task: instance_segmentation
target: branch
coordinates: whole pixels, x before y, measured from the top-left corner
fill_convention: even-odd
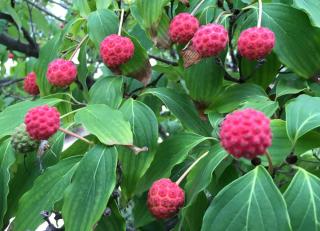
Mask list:
[[[14,79],[4,78],[6,79],[1,79],[0,82],[0,88],[3,87],[4,87],[20,82],[24,80],[24,78]]]
[[[25,1],[39,10],[50,16],[55,19],[61,22],[65,23],[66,21],[58,17],[52,13],[50,12],[46,9],[41,7],[37,4],[32,2],[29,0],[25,0]]]
[[[132,91],[129,95],[129,97],[133,95],[135,93],[139,91],[149,87],[152,86],[156,86],[156,85],[160,79],[164,76],[164,73],[161,73],[156,79],[151,82],[146,86],[140,87]]]
[[[3,33],[1,33],[0,36],[0,44],[2,44],[6,46],[9,50],[15,50],[25,54],[28,56],[38,57],[39,55],[39,51],[38,47],[34,47],[30,44],[26,44],[18,40],[16,40],[10,37]]]
[[[149,54],[149,56],[148,54],[149,58],[152,58],[161,62],[174,66],[178,66],[179,64],[176,62],[172,61],[159,57],[152,55]]]

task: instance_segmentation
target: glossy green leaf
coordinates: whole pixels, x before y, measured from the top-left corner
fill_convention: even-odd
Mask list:
[[[274,51],[277,55],[281,63],[283,64],[300,76],[307,78],[309,78],[316,74],[320,69],[320,64],[318,61],[320,58],[320,46],[317,45],[320,43],[320,29],[312,26],[307,15],[303,12],[287,5],[275,3],[271,3],[269,4],[263,4],[262,26],[270,28],[276,34],[276,41]],[[257,22],[257,6],[244,23],[245,27],[255,26]],[[287,18],[290,14],[290,18],[294,18],[295,23],[294,24]],[[312,59],[309,58],[312,53]]]
[[[146,1],[142,0],[136,0],[134,4],[131,5],[132,14],[143,28],[148,29],[153,29],[160,21],[160,19],[162,14],[162,10],[161,10],[168,1],[166,0],[150,0]]]
[[[306,12],[309,16],[314,26],[320,27],[320,17],[319,13],[320,9],[320,1],[316,0],[293,0],[294,5],[293,6]]]
[[[112,0],[96,0],[96,8],[99,9],[108,9],[108,8],[112,2]]]
[[[286,107],[287,128],[288,136],[294,145],[300,137],[310,131],[320,126],[319,122],[320,118],[320,97],[313,97],[306,95],[302,95],[289,102]]]
[[[115,109],[119,107],[122,101],[123,93],[123,78],[115,76],[113,77],[109,76],[109,77],[100,78],[91,88],[89,92],[90,99],[89,102],[91,104],[105,104]]]
[[[82,91],[84,97],[87,101],[88,97],[88,87],[86,81],[89,71],[87,65],[87,41],[81,46],[78,58],[79,62],[78,69],[78,74],[77,78],[81,84],[83,89]]]
[[[11,146],[10,143],[10,139],[7,140],[1,144],[0,149],[0,201],[0,228],[3,228],[3,223],[4,225],[3,219],[5,214],[7,210],[8,203],[7,201],[7,197],[9,193],[9,182],[11,178],[10,169],[13,164],[15,160],[15,156],[14,151]]]
[[[126,36],[130,38],[134,45],[134,54],[132,58],[127,62],[123,64],[120,66],[121,72],[123,75],[137,79],[145,85],[150,81],[151,75],[151,66],[149,60],[149,58],[147,52],[136,38],[127,34],[125,34]]]
[[[118,29],[118,23],[119,25],[118,19],[114,12],[110,10],[102,9],[100,9],[89,14],[88,19],[88,30],[89,38],[95,43],[96,47],[100,47],[100,42],[107,36],[111,34],[116,34]]]
[[[133,142],[133,136],[131,131],[129,121],[125,120],[123,114],[119,111],[113,109],[106,105],[98,104],[93,105],[89,105],[75,114],[75,122],[82,123],[86,130],[93,134],[103,143],[107,145],[121,144],[124,145],[131,145]]]
[[[264,91],[260,86],[253,84],[242,84],[240,85],[233,85],[228,88],[217,97],[213,103],[212,108],[221,113],[224,113],[232,111],[239,107],[239,104],[246,102],[251,99],[255,97],[266,97],[266,93]]]
[[[110,148],[100,145],[95,145],[82,159],[74,175],[72,182],[65,192],[64,203],[62,209],[62,213],[66,230],[75,231],[87,231],[92,230],[95,224],[101,217],[107,205],[110,196],[115,186],[116,180],[117,151],[115,147]]]
[[[214,99],[220,92],[222,88],[224,71],[218,64],[216,64],[215,60],[211,58],[207,58],[200,61],[200,62],[186,69],[184,75],[185,81],[190,95],[194,100],[208,104],[210,104]]]
[[[150,186],[154,181],[164,177],[169,177],[172,169],[174,166],[184,161],[191,150],[196,146],[209,138],[198,135],[191,133],[182,133],[175,135],[171,136],[162,143],[161,143],[153,160],[150,166],[140,182],[139,181],[138,187],[140,191],[138,192],[142,192],[150,187]]]
[[[133,142],[135,146],[140,147],[148,147],[148,151],[140,153],[137,155],[127,148],[119,148],[119,160],[121,161],[122,171],[122,175],[121,188],[126,196],[130,198],[135,190],[136,186],[140,179],[144,174],[147,170],[150,164],[153,159],[155,151],[157,145],[158,135],[158,124],[156,116],[150,108],[141,102],[130,99],[128,99],[122,106],[120,109],[125,117],[130,123],[133,134]]]
[[[52,98],[50,99],[40,99],[33,101],[28,101],[28,100],[18,103],[6,108],[5,110],[0,113],[0,128],[1,126],[0,134],[0,138],[9,135],[13,132],[14,128],[23,123],[25,114],[26,114],[29,109],[38,106],[46,104],[50,106],[53,106],[57,104],[62,101],[60,99]]]
[[[110,200],[108,207],[111,211],[111,215],[109,216],[103,216],[94,230],[97,231],[115,230],[116,231],[125,231],[126,229],[126,224],[125,219],[122,215],[115,200]]]
[[[43,221],[42,217],[38,215],[43,211],[51,211],[53,208],[55,203],[61,199],[66,188],[70,183],[73,175],[78,166],[78,162],[80,161],[81,157],[72,157],[67,159],[66,159],[53,166],[48,168],[34,183],[32,188],[26,193],[22,196],[19,202],[18,212],[14,221],[14,225],[16,230],[35,230]]]
[[[185,127],[197,133],[204,135],[208,135],[208,129],[203,121],[201,121],[195,107],[192,102],[187,95],[180,94],[171,89],[165,88],[156,88],[152,89],[149,89],[142,94],[151,94],[157,96],[169,109],[181,122]]]
[[[295,94],[300,92],[303,91],[308,88],[306,80],[303,79],[299,77],[294,74],[283,74],[278,76],[279,80],[276,86],[276,96],[278,97],[289,94]]]
[[[187,178],[186,184],[184,187],[186,195],[186,205],[191,205],[194,200],[198,194],[206,188],[209,184],[211,180],[212,174],[216,167],[229,155],[218,143],[210,150],[209,154],[198,163],[192,170],[189,174]]]
[[[284,197],[288,207],[289,217],[290,215],[291,221],[292,229],[296,231],[311,230],[320,230],[320,199],[319,195],[320,189],[320,179],[314,175],[301,168],[299,168],[298,172],[297,172],[286,191],[284,194]]]
[[[271,53],[270,55],[266,57],[265,61],[261,64],[258,63],[258,61],[250,61],[243,58],[241,62],[241,68],[242,74],[245,78],[247,83],[248,82],[253,83],[258,85],[265,89],[269,86],[270,83],[272,83],[278,73],[279,69],[281,65],[277,57],[274,53]]]
[[[216,231],[243,230],[250,228],[250,230],[291,230],[289,217],[284,199],[274,183],[268,172],[263,167],[259,166],[253,170],[229,184],[214,198],[205,214],[203,221],[202,231],[212,230],[213,226]]]
[[[277,101],[273,101],[268,98],[269,97],[260,96],[256,96],[243,103],[241,108],[252,108],[258,110],[262,112],[267,116],[270,117],[276,112],[279,107],[279,105]]]
[[[74,0],[73,3],[75,6],[75,8],[79,10],[81,16],[83,17],[87,17],[88,15],[91,11],[88,1],[89,0]]]

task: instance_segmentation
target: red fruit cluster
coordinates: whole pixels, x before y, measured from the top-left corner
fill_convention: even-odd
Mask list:
[[[131,59],[134,53],[134,45],[130,38],[125,37],[114,34],[107,36],[100,44],[100,55],[103,60],[104,63],[110,68],[116,68],[125,63]]]
[[[54,107],[50,107],[47,105],[43,105],[45,106],[40,106],[30,109],[27,113],[24,121],[26,125],[26,129],[29,135],[32,139],[39,140],[46,140],[53,135],[57,131],[60,126],[60,114],[56,108]]]
[[[228,33],[226,29],[221,25],[213,23],[214,24],[208,24],[199,28],[195,34],[192,40],[192,45],[195,50],[203,57],[207,57],[214,56],[218,55],[220,52],[224,50],[228,42]]]
[[[199,27],[199,22],[196,17],[195,17],[188,13],[181,13],[177,15],[176,15],[171,22],[169,28],[169,34],[170,38],[173,42],[181,44],[185,44],[189,42],[192,38]]]
[[[77,73],[77,69],[74,63],[71,61],[66,60],[62,59],[56,59],[49,64],[46,76],[50,84],[51,84],[58,87],[63,87],[68,86],[76,79]]]
[[[258,155],[262,155],[266,153],[266,149],[271,145],[272,141],[272,134],[270,126],[270,120],[262,112],[252,109],[245,109],[243,110],[238,110],[230,114],[228,114],[222,124],[220,132],[221,145],[232,155],[237,158],[244,157],[249,159],[253,159]]]
[[[24,82],[24,88],[25,92],[29,93],[31,95],[35,95],[39,94],[39,89],[37,84],[36,81],[37,78],[35,72],[32,72],[30,73],[25,77]]]
[[[150,211],[156,218],[160,219],[164,219],[172,217],[178,213],[179,209],[183,206],[185,197],[184,192],[180,187],[169,179],[164,178],[154,182],[150,189],[148,193],[148,198],[147,203]]]
[[[261,59],[268,55],[272,50],[275,44],[275,36],[273,32],[267,28],[261,27],[253,27],[243,31],[240,35],[238,42],[238,50],[241,55],[246,58],[250,60],[256,60]]]
[[[13,59],[14,58],[14,54],[10,52],[8,55],[8,57],[9,59]]]

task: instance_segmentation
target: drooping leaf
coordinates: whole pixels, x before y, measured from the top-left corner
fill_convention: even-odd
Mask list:
[[[130,198],[134,192],[137,184],[141,178],[148,168],[154,156],[156,145],[157,147],[158,131],[158,124],[157,119],[152,110],[147,106],[141,102],[128,99],[122,106],[120,109],[127,120],[130,122],[133,134],[133,142],[135,146],[140,147],[147,147],[148,151],[137,154],[137,155],[127,148],[119,148],[119,160],[121,161],[122,171],[122,178],[121,187],[125,195]]]
[[[89,0],[74,0],[73,3],[75,6],[75,8],[79,10],[81,16],[83,17],[87,17],[88,15],[91,11],[88,1]]]
[[[248,227],[253,230],[291,230],[289,217],[285,202],[280,192],[274,184],[269,174],[263,167],[259,166],[253,170],[229,184],[214,198],[205,214],[203,221],[202,231],[212,230],[212,226],[216,231],[243,230],[248,229]]]
[[[249,97],[248,101],[246,101],[243,103],[241,108],[252,108],[262,112],[267,116],[270,117],[274,114],[279,107],[279,105],[277,101],[273,101],[268,98],[268,97],[261,96],[257,96],[250,99]]]
[[[92,230],[93,226],[101,217],[107,205],[110,196],[115,186],[116,180],[117,151],[115,147],[110,148],[100,145],[95,145],[82,159],[74,175],[73,181],[66,190],[64,198],[64,203],[62,209],[62,213],[66,230],[75,231],[87,231]]]
[[[1,144],[0,149],[0,228],[5,228],[3,227],[4,223],[3,220],[4,216],[6,213],[8,204],[7,201],[7,197],[9,193],[9,182],[11,178],[10,169],[13,164],[15,160],[14,150],[12,148],[10,144],[10,139],[7,140]]]
[[[288,207],[288,210],[291,221],[292,229],[297,231],[304,230],[318,230],[320,227],[320,199],[319,195],[320,187],[320,179],[314,175],[301,168],[299,168],[298,172],[297,172],[286,191],[284,194],[284,197]]]
[[[138,185],[139,192],[142,192],[150,187],[152,183],[160,178],[166,177],[170,176],[170,173],[173,167],[178,164],[185,160],[190,150],[202,142],[210,138],[205,137],[191,133],[182,133],[172,136],[171,136],[162,143],[161,143],[153,160],[150,166],[147,171]]]
[[[123,93],[123,78],[119,77],[113,77],[109,76],[109,77],[100,78],[91,88],[89,92],[90,99],[89,102],[91,104],[105,104],[113,108],[117,109],[120,105],[122,101]]]
[[[103,143],[107,145],[121,144],[124,145],[131,145],[133,141],[132,133],[131,131],[129,121],[125,120],[123,114],[119,111],[113,109],[106,105],[99,104],[89,105],[75,114],[75,121],[82,124],[88,131],[96,136]]]
[[[181,122],[185,127],[197,133],[204,135],[208,135],[208,129],[203,121],[201,121],[195,107],[189,98],[185,95],[180,94],[171,89],[165,88],[156,88],[152,89],[149,89],[142,94],[151,94],[157,96],[169,109]]]
[[[312,130],[320,126],[319,122],[320,118],[320,97],[313,97],[306,95],[301,95],[287,104],[286,109],[287,129],[288,135],[293,144],[296,144],[297,140],[303,135]]]
[[[63,197],[63,193],[66,188],[70,183],[74,172],[77,168],[81,157],[70,157],[47,169],[44,174],[37,178],[32,187],[28,192],[23,195],[19,202],[18,212],[14,221],[14,225],[15,229],[20,230],[34,230],[44,221],[40,215],[41,211],[52,211],[55,203]]]

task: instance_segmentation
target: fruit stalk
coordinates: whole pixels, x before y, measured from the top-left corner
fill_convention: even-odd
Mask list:
[[[199,161],[206,156],[209,152],[208,150],[207,152],[206,152],[199,157],[199,158],[195,160],[193,164],[189,166],[189,167],[181,176],[176,182],[175,182],[178,186],[182,181],[188,174]]]
[[[200,7],[205,1],[206,0],[201,0],[195,7],[191,13],[191,15],[194,15]]]
[[[95,144],[94,143],[77,134],[63,128],[59,127],[58,131],[59,130],[64,133],[70,135],[79,139],[91,145],[91,144]]]
[[[259,9],[258,12],[259,10],[258,14],[258,18],[257,27],[260,28],[261,27],[262,17],[262,0],[258,0]]]
[[[118,35],[121,36],[121,32],[123,23],[124,15],[124,9],[121,9],[120,24],[119,23]]]
[[[69,61],[71,61],[76,53],[79,49],[81,46],[85,41],[88,37],[88,33],[79,43],[73,52],[69,59]]]

